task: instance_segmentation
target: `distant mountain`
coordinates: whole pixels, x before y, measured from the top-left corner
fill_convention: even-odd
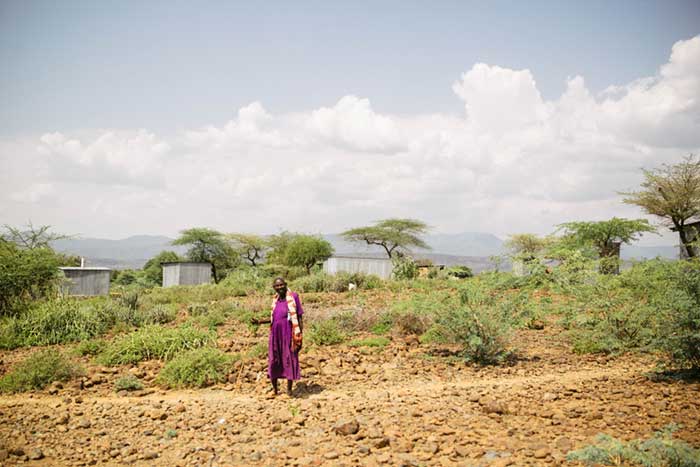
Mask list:
[[[92,238],[70,239],[57,240],[51,245],[58,251],[78,255],[86,258],[87,265],[111,267],[118,269],[133,268],[141,268],[146,261],[164,250],[171,250],[183,255],[187,251],[184,247],[170,245],[173,239],[163,236],[139,235],[117,240],[100,239]]]
[[[427,235],[423,238],[432,249],[424,251],[417,249],[416,254],[425,253],[461,256],[486,257],[503,253],[503,242],[493,234],[474,232],[465,232],[457,234],[435,234]],[[331,234],[322,236],[331,243],[338,254],[357,253],[374,253],[385,254],[383,248],[376,246],[371,246],[359,243],[346,242],[339,234]]]
[[[165,236],[139,235],[119,240],[113,240],[90,238],[58,240],[52,244],[56,250],[85,257],[87,265],[108,267],[116,269],[141,268],[147,260],[164,250],[170,250],[182,255],[186,252],[186,247],[170,245],[173,239]],[[430,259],[434,264],[453,265],[466,265],[478,272],[496,267],[490,260],[490,256],[504,254],[503,242],[493,234],[474,232],[466,232],[457,234],[434,234],[425,236],[425,240],[433,248],[429,250],[419,250],[414,252],[416,257]],[[353,255],[373,257],[385,257],[386,253],[381,247],[345,242],[339,234],[330,234],[322,236],[331,243],[337,255]],[[645,246],[623,245],[621,251],[622,259],[628,260],[660,257],[670,259],[678,259],[678,248],[670,246]],[[510,265],[505,262],[501,265],[502,270],[508,270]]]

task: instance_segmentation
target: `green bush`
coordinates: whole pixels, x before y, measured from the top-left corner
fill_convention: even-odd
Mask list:
[[[348,345],[352,347],[384,347],[388,345],[391,341],[387,338],[382,336],[373,336],[367,338],[352,340]]]
[[[264,293],[271,290],[272,278],[263,268],[259,267],[241,266],[228,274],[225,279],[221,281],[219,285],[230,290],[230,294],[234,296],[245,296],[257,293]]]
[[[449,292],[441,291],[436,292],[409,294],[409,298],[397,302],[393,304],[387,316],[384,317],[385,322],[390,321],[393,329],[401,335],[422,335],[431,325],[437,315],[441,313],[446,309],[456,306],[457,304],[453,296]]]
[[[314,322],[309,326],[309,330],[305,334],[309,343],[322,346],[329,345],[335,345],[343,342],[347,337],[346,333],[341,328],[338,321],[333,318]]]
[[[144,386],[140,379],[135,376],[131,375],[127,375],[119,378],[115,381],[114,385],[114,389],[116,392],[124,390],[125,391],[130,391],[141,390]]]
[[[426,333],[422,340],[458,344],[462,347],[461,354],[466,360],[481,364],[499,364],[513,354],[509,347],[512,329],[511,320],[506,308],[499,306],[495,298],[489,294],[483,289],[474,284],[470,284],[460,292],[460,306],[449,308],[437,314],[434,324]]]
[[[392,278],[396,280],[409,280],[417,278],[419,274],[418,266],[412,258],[408,257],[397,257],[392,259],[393,266],[392,273]]]
[[[246,352],[245,357],[252,359],[259,359],[267,356],[268,350],[268,342],[261,342],[256,344]]]
[[[585,447],[568,453],[567,460],[582,462],[590,466],[607,466],[634,465],[648,467],[696,467],[700,465],[700,450],[694,448],[681,440],[674,439],[672,435],[676,427],[669,425],[649,439],[637,439],[625,442],[604,434],[598,435],[596,440],[597,444]]]
[[[60,258],[50,248],[19,249],[15,244],[0,238],[0,316],[13,315],[23,310],[34,300],[50,296],[57,286],[62,275],[59,270]]]
[[[700,260],[683,261],[673,269],[670,279],[671,286],[666,286],[663,293],[659,294],[658,307],[661,311],[662,321],[655,343],[657,348],[664,352],[667,364],[672,367],[683,368],[700,369]]]
[[[215,348],[209,347],[204,347],[185,352],[178,355],[166,364],[158,376],[157,381],[168,387],[202,387],[225,381],[232,364],[234,357],[226,354]]]
[[[334,277],[323,272],[319,272],[295,279],[289,286],[291,290],[302,293],[317,292],[328,292],[332,290],[334,281]]]
[[[470,267],[464,266],[453,266],[446,268],[445,273],[448,277],[453,277],[459,279],[464,279],[468,278],[473,277],[473,273]]]
[[[167,328],[157,325],[149,325],[131,333],[118,337],[108,345],[106,349],[99,355],[98,361],[105,365],[132,364],[143,360],[156,359],[169,360],[181,351],[197,348],[211,344],[215,341],[215,336],[211,333],[188,325],[184,325],[177,328]]]
[[[17,365],[7,374],[0,378],[0,392],[20,392],[35,389],[42,389],[50,383],[56,381],[65,381],[70,379],[78,374],[80,370],[69,361],[60,353],[53,349],[49,349],[36,352]]]
[[[306,275],[308,275],[304,267],[294,266],[289,266],[273,263],[266,263],[260,267],[264,274],[273,279],[277,277],[283,277],[288,283]],[[271,287],[271,280],[267,287]]]
[[[0,347],[10,349],[22,346],[44,345],[59,344],[89,339],[103,334],[119,320],[119,309],[105,304],[78,301],[67,299],[61,299],[38,304],[19,316],[11,318],[7,318],[0,323]]]
[[[82,341],[76,346],[74,350],[75,354],[82,356],[86,356],[88,355],[93,356],[97,355],[104,349],[107,344],[104,340],[100,339],[91,339]]]
[[[161,304],[139,311],[137,315],[138,326],[153,324],[165,324],[174,321],[177,315],[177,311],[174,305],[164,305]]]
[[[124,292],[118,299],[118,300],[121,305],[134,311],[138,309],[139,301],[139,291],[133,289]]]

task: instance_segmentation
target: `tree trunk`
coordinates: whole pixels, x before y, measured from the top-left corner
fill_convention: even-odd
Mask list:
[[[687,232],[686,232],[684,223],[680,222],[676,222],[675,219],[673,222],[679,234],[681,248],[685,250],[686,259],[693,258],[697,256],[694,246],[690,244],[697,239],[697,234],[691,237],[694,237],[690,240]],[[681,253],[681,259],[683,259],[683,255]]]
[[[212,264],[211,268],[213,277],[216,285],[217,283],[218,285],[218,280],[216,268],[214,262],[210,263]]]

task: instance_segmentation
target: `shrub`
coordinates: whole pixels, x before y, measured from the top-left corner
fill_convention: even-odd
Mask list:
[[[234,357],[226,354],[215,348],[209,347],[197,348],[178,355],[166,364],[158,376],[157,381],[162,384],[169,387],[202,387],[225,381],[227,375]]]
[[[316,292],[327,292],[332,290],[334,280],[332,276],[323,272],[319,272],[317,273],[295,279],[290,285],[290,289],[301,293]]]
[[[434,292],[413,294],[407,299],[401,300],[393,304],[387,316],[384,317],[385,322],[390,321],[394,330],[403,335],[421,335],[430,327],[436,315],[443,312],[446,308],[457,306],[450,292]]]
[[[348,345],[352,347],[384,347],[388,345],[391,341],[387,338],[382,336],[374,336],[361,339],[357,339],[350,342]]]
[[[97,339],[91,339],[89,340],[82,341],[75,347],[74,351],[77,355],[84,356],[88,355],[93,356],[98,354],[105,348],[106,344],[105,340]]]
[[[21,346],[46,345],[65,343],[88,339],[103,334],[117,322],[118,318],[117,309],[96,303],[84,303],[74,300],[63,299],[40,303],[18,317],[5,319],[0,326],[0,345],[4,348],[15,348]]]
[[[271,288],[271,277],[262,268],[241,266],[228,274],[225,279],[220,282],[220,286],[230,290],[231,295],[236,296],[244,296],[256,293],[263,293],[267,291]]]
[[[141,390],[144,386],[142,382],[136,377],[132,375],[129,375],[118,378],[115,382],[114,385],[114,390],[118,392],[123,390],[128,391]]]
[[[320,345],[334,345],[343,342],[347,336],[341,329],[337,320],[331,318],[329,319],[313,322],[309,327],[310,328],[307,334],[307,339],[311,344]]]
[[[267,356],[268,350],[268,344],[265,342],[261,342],[256,344],[246,352],[246,358],[255,359],[259,359]]]
[[[626,465],[636,465],[648,467],[697,467],[700,463],[700,450],[693,448],[682,440],[674,439],[672,435],[677,427],[669,425],[646,440],[638,439],[627,442],[621,441],[607,435],[601,434],[596,438],[597,444],[585,447],[568,453],[567,460],[584,462],[588,466],[599,465],[611,466]]]
[[[55,290],[61,276],[59,268],[60,258],[49,248],[22,249],[11,242],[0,239],[0,316],[16,314],[26,308],[32,300],[48,296],[51,292]]]
[[[73,377],[79,373],[79,369],[66,359],[62,354],[51,349],[36,352],[20,363],[7,374],[0,379],[0,392],[20,392],[35,389],[41,389],[50,383],[56,381],[66,381]]]
[[[157,325],[149,325],[129,334],[116,338],[100,355],[98,359],[101,363],[107,365],[132,364],[143,360],[154,359],[170,360],[179,352],[204,346],[213,343],[215,336],[211,333],[186,325],[175,328],[167,328]]]
[[[656,347],[665,353],[667,362],[670,366],[683,368],[700,369],[700,261],[694,260],[680,263],[672,271],[670,278],[671,286],[665,288],[664,293],[660,294],[659,307],[662,311],[663,323],[659,330],[656,341]]]
[[[453,266],[446,268],[446,275],[449,277],[453,277],[459,279],[464,279],[468,278],[473,277],[473,273],[470,267],[463,266]]]
[[[397,257],[392,259],[393,266],[392,273],[392,277],[396,280],[409,280],[417,278],[419,273],[417,264],[412,258],[408,257]]]
[[[137,315],[138,326],[152,324],[165,324],[175,320],[177,312],[174,306],[170,305],[156,305],[144,310],[140,310]]]
[[[121,295],[118,300],[121,305],[135,311],[138,309],[139,301],[139,294],[138,290],[128,290]]]
[[[460,296],[461,306],[447,309],[437,315],[434,324],[426,334],[423,340],[461,344],[461,354],[466,360],[481,364],[499,364],[513,353],[508,347],[510,342],[511,330],[511,319],[504,311],[504,307],[499,307],[494,298],[476,285],[470,284],[461,291]]]

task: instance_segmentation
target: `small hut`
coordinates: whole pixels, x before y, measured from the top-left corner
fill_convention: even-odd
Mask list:
[[[161,262],[163,274],[162,281],[163,287],[167,287],[179,285],[197,285],[210,283],[212,279],[212,267],[211,263],[205,262]]]
[[[79,296],[91,296],[108,295],[110,287],[110,277],[111,269],[102,267],[60,267],[66,278],[65,283],[61,286],[61,290],[64,295]]]
[[[685,225],[683,228],[684,233],[686,238],[686,242],[690,243],[694,243],[700,241],[700,221],[696,221]],[[682,242],[679,246],[679,258],[684,260],[689,258],[687,251]],[[698,249],[697,246],[691,246],[694,250],[697,257],[698,253]],[[678,229],[672,226],[671,230],[678,233]]]
[[[335,274],[339,272],[357,273],[358,272],[376,275],[383,279],[390,279],[393,269],[393,264],[389,259],[381,258],[360,257],[348,256],[334,256],[323,262],[323,271],[329,274]]]

